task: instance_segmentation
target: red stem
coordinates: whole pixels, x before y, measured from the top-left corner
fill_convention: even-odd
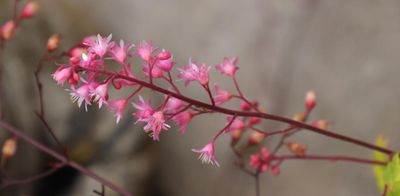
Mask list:
[[[388,149],[384,148],[353,138],[330,131],[321,129],[310,125],[280,116],[265,113],[261,112],[247,112],[228,109],[213,105],[208,104],[185,96],[184,95],[175,93],[166,89],[160,87],[141,80],[116,73],[111,72],[104,70],[98,70],[96,69],[79,67],[79,69],[83,71],[96,72],[102,74],[109,75],[113,75],[120,78],[130,81],[135,82],[145,87],[159,92],[165,94],[169,94],[174,97],[198,107],[200,107],[229,115],[233,115],[245,117],[257,117],[265,119],[277,121],[289,124],[298,128],[303,128],[316,133],[337,139],[346,142],[350,143],[370,149],[378,151],[390,155],[394,153],[393,151]]]

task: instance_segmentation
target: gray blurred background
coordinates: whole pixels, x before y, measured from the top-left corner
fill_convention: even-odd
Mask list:
[[[400,2],[393,0],[380,1],[370,0],[249,0],[243,1],[221,0],[186,1],[182,0],[118,0],[40,0],[41,8],[39,15],[30,21],[23,24],[15,39],[8,44],[5,54],[5,71],[3,80],[13,85],[6,89],[10,119],[18,127],[25,130],[48,145],[57,148],[32,112],[38,107],[37,95],[32,74],[48,37],[54,33],[60,33],[64,36],[62,48],[66,49],[85,36],[99,33],[105,35],[112,33],[114,38],[136,43],[142,40],[151,40],[155,45],[173,52],[179,66],[184,65],[190,57],[210,65],[219,64],[224,56],[239,56],[239,71],[237,76],[244,91],[249,97],[259,100],[267,112],[290,117],[303,109],[304,93],[310,89],[317,91],[318,104],[311,117],[315,119],[327,119],[334,123],[331,130],[370,142],[380,133],[391,139],[390,148],[397,149],[400,136],[398,132],[400,111],[399,65],[400,37]],[[138,195],[170,196],[225,195],[235,196],[254,195],[254,179],[236,169],[233,163],[235,158],[229,147],[229,136],[218,141],[216,154],[221,164],[220,168],[202,164],[190,149],[200,147],[207,143],[224,124],[224,117],[216,115],[201,117],[192,122],[186,134],[181,136],[174,128],[161,135],[161,142],[153,142],[139,127],[135,126],[128,112],[122,122],[116,126],[114,116],[105,109],[99,110],[92,108],[86,113],[71,102],[67,93],[53,82],[50,75],[57,67],[50,63],[41,74],[44,87],[47,116],[56,133],[70,148],[74,159],[100,174]],[[269,173],[261,176],[262,196],[290,196],[294,195],[319,196],[379,195],[370,166],[342,163],[299,161],[288,161],[282,167],[281,176],[275,177]],[[101,188],[98,183],[68,168],[46,179],[34,184],[7,189],[2,195],[93,195],[92,190]],[[370,151],[305,131],[292,139],[309,145],[311,154],[353,155],[368,158],[372,157]],[[29,176],[43,169],[51,159],[22,142],[18,154],[10,164],[10,170],[17,176]],[[13,0],[0,0],[0,23],[11,17]],[[193,97],[207,98],[194,84],[184,92]],[[212,81],[217,81],[227,89],[233,90],[232,85],[219,74],[214,74]],[[285,126],[266,123],[264,128]],[[9,136],[2,130],[0,141]],[[144,92],[145,96],[156,96],[156,93]],[[117,195],[108,189],[106,195]],[[264,144],[273,143],[273,138]]]

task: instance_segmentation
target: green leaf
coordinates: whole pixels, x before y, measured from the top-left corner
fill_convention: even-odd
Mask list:
[[[379,188],[382,193],[385,185],[384,175],[385,167],[383,166],[378,165],[374,165],[373,168],[374,173],[377,185]],[[388,159],[387,155],[378,151],[374,151],[373,154],[373,159],[377,161],[387,161]],[[375,144],[378,146],[383,147],[387,147],[388,143],[387,139],[381,136],[378,136],[376,139]]]
[[[392,159],[387,165],[384,171],[384,183],[388,185],[388,193],[392,194],[393,195],[400,195],[400,153],[396,153],[393,157]]]

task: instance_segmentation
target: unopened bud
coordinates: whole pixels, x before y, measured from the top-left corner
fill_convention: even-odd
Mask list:
[[[329,124],[329,122],[325,120],[316,120],[312,122],[312,126],[316,127],[320,129],[326,130],[328,128]]]
[[[61,40],[61,36],[57,34],[52,35],[48,40],[47,45],[47,49],[50,53],[51,52],[55,50],[59,47]]]
[[[1,38],[5,40],[10,40],[13,36],[16,28],[16,24],[13,20],[9,20],[11,21],[8,21],[0,28]]]
[[[272,169],[272,174],[273,172],[274,176],[278,176],[280,174],[280,170],[278,166],[272,166],[271,171]]]
[[[303,122],[305,121],[305,117],[306,117],[305,113],[302,112],[297,114],[292,118],[294,121]]]
[[[294,154],[298,156],[304,156],[306,153],[307,149],[307,145],[303,144],[296,143],[292,142],[288,142],[286,145],[289,151]]]
[[[33,1],[28,3],[24,6],[24,7],[21,14],[21,19],[27,19],[33,17],[38,12],[39,8],[39,4],[37,2]]]
[[[308,112],[309,111],[310,111],[315,107],[316,103],[316,95],[314,91],[309,91],[306,93],[305,100],[305,106]]]
[[[2,152],[3,159],[6,159],[15,155],[17,148],[17,142],[15,138],[9,138],[11,139],[7,139],[3,145]]]
[[[259,144],[265,139],[266,135],[262,133],[258,132],[254,132],[252,133],[251,133],[249,137],[248,144],[250,146],[257,145]]]
[[[166,51],[163,51],[157,55],[157,58],[161,60],[166,60],[171,58],[171,53]]]
[[[245,111],[249,111],[251,107],[248,103],[244,101],[240,101],[240,106],[241,110]]]
[[[238,141],[239,141],[243,134],[244,130],[242,129],[237,129],[235,130],[234,130],[230,132],[231,134],[231,143],[234,144]]]
[[[256,124],[257,124],[261,122],[261,118],[255,117],[250,117],[249,119],[249,123],[253,125]]]

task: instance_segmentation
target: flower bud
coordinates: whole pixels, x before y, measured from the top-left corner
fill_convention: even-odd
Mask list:
[[[306,117],[304,112],[302,112],[297,114],[292,118],[294,121],[303,122],[305,121],[305,117]]]
[[[240,101],[240,106],[241,110],[245,111],[249,111],[251,108],[251,107],[248,103],[244,101]]]
[[[250,117],[249,119],[249,123],[252,125],[257,124],[261,122],[261,118],[255,117]]]
[[[316,95],[314,91],[309,91],[306,93],[305,100],[305,106],[308,112],[309,111],[310,111],[315,107],[316,103]]]
[[[16,24],[13,20],[9,20],[11,21],[7,21],[0,29],[0,32],[1,38],[5,40],[10,40],[13,36],[16,28]]]
[[[28,3],[24,6],[24,7],[21,14],[21,19],[27,19],[32,17],[38,12],[39,8],[39,4],[37,2],[33,1]]]
[[[303,144],[296,143],[292,142],[288,142],[286,145],[289,151],[294,154],[298,156],[304,156],[306,153],[307,149],[307,145]]]
[[[15,138],[9,138],[11,139],[7,139],[3,145],[2,151],[2,155],[3,159],[8,159],[10,157],[14,156],[16,152],[17,148],[17,142]]]
[[[272,174],[273,172],[274,176],[278,176],[280,174],[280,170],[278,166],[272,166],[271,171],[272,169]]]
[[[248,144],[250,146],[257,145],[259,144],[265,139],[266,135],[262,133],[258,132],[254,132],[252,133],[251,133],[249,137]]]
[[[237,129],[235,130],[234,130],[230,132],[231,134],[231,144],[236,144],[236,142],[238,142],[242,136],[244,131],[243,129]]]
[[[166,51],[163,51],[157,55],[157,58],[160,60],[166,60],[171,58],[171,53]]]
[[[312,126],[316,127],[320,129],[326,130],[328,128],[329,124],[329,122],[325,120],[316,120],[312,122]]]
[[[61,36],[57,34],[55,34],[51,36],[48,40],[47,44],[47,48],[48,52],[51,52],[55,50],[59,47],[61,40]]]

